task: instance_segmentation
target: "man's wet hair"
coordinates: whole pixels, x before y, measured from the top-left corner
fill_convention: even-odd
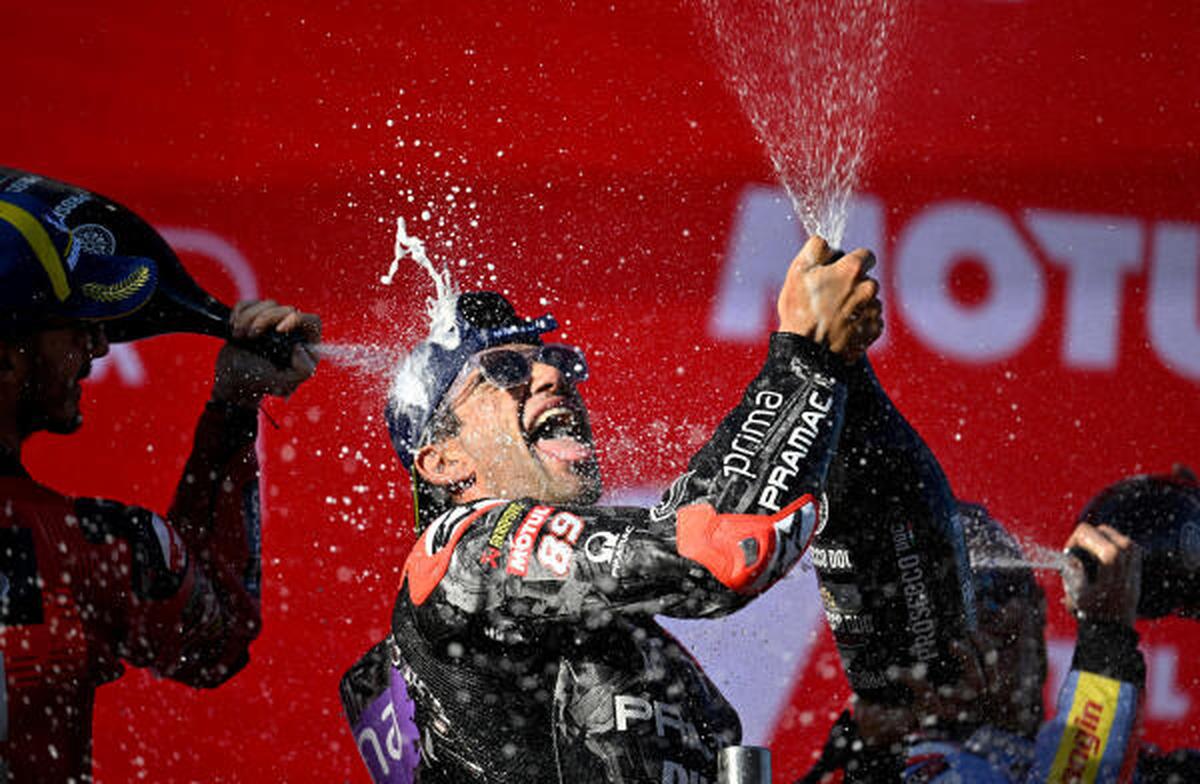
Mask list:
[[[440,441],[457,434],[460,422],[445,408],[443,398],[471,356],[482,350],[510,343],[542,345],[541,335],[558,327],[550,314],[533,319],[519,317],[511,303],[501,294],[488,291],[469,291],[455,296],[453,303],[453,328],[448,335],[436,336],[432,334],[414,348],[397,371],[393,386],[417,392],[407,397],[389,394],[384,414],[395,453],[412,477],[415,508],[415,524],[418,534],[452,505],[449,492],[422,479],[414,464],[415,455],[421,445]],[[444,413],[450,413],[449,418],[438,419]]]

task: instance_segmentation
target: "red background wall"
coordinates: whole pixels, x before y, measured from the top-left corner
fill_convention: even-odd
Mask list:
[[[29,3],[6,9],[0,40],[7,70],[2,162],[84,184],[131,204],[159,226],[203,230],[228,246],[183,254],[202,282],[231,299],[238,290],[218,259],[245,259],[261,292],[322,314],[328,340],[403,348],[421,325],[426,279],[406,266],[391,288],[377,283],[391,258],[393,221],[401,215],[455,271],[461,284],[506,288],[526,313],[550,299],[569,339],[589,349],[595,374],[587,389],[610,486],[665,485],[756,368],[767,332],[730,340],[714,324],[729,265],[771,262],[739,255],[738,227],[752,209],[749,187],[773,185],[766,158],[698,34],[693,7],[667,2],[479,3],[350,1],[341,3]],[[1088,496],[1125,473],[1200,462],[1200,326],[1199,187],[1200,13],[1192,3],[1150,3],[1110,10],[1106,4],[921,0],[905,10],[906,42],[894,52],[860,192],[880,208],[877,244],[889,303],[889,338],[873,359],[893,397],[938,453],[959,495],[980,500],[1030,539],[1056,548]],[[97,774],[101,781],[365,780],[335,694],[339,674],[383,631],[410,535],[408,491],[381,425],[382,380],[329,364],[291,400],[267,405],[280,429],[265,428],[264,631],[248,668],[219,692],[197,693],[137,672],[102,690],[96,716]],[[71,438],[35,438],[26,457],[34,475],[67,492],[104,494],[165,509],[205,395],[216,346],[202,338],[164,337],[135,346],[145,377],[112,359],[89,386],[85,430]],[[969,208],[986,213],[994,230],[977,253],[962,252],[926,293],[968,316],[994,301],[1013,252],[1026,260],[1014,297],[1033,314],[1028,335],[985,361],[955,353],[918,324],[921,299],[894,296],[922,254],[903,250],[943,207],[952,226]],[[816,624],[787,679],[731,687],[753,702],[794,694],[769,722],[779,778],[802,770],[846,694],[826,633]],[[1168,746],[1200,743],[1200,664],[1186,654],[1200,638],[1192,625],[1170,620],[1142,628],[1151,663],[1146,736]],[[1115,355],[1091,367],[1066,350],[1071,303],[1105,303],[1102,291],[1076,291],[1091,263],[1080,242],[1057,252],[1035,226],[1051,212],[1133,248],[1111,304],[1090,308],[1079,333],[1114,337]],[[1050,635],[1069,644],[1073,626],[1055,608]],[[1171,299],[1153,292],[1156,265],[1168,268]],[[1147,324],[1168,321],[1173,354]],[[783,220],[775,237],[797,231]],[[1047,580],[1052,605],[1062,592]]]

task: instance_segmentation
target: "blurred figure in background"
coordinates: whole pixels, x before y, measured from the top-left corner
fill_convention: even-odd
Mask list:
[[[960,515],[967,537],[975,580],[979,631],[969,645],[963,640],[958,646],[967,676],[958,689],[937,691],[913,677],[906,678],[917,699],[904,709],[861,700],[833,726],[820,760],[802,781],[809,784],[843,775],[845,781],[894,781],[908,762],[907,780],[935,782],[956,773],[968,781],[1016,782],[1072,779],[1071,752],[1079,758],[1090,739],[1085,726],[1068,727],[1070,712],[1084,693],[1079,685],[1107,675],[1109,688],[1095,704],[1117,715],[1118,721],[1103,725],[1106,732],[1101,760],[1087,768],[1083,781],[1117,780],[1129,775],[1142,784],[1179,784],[1200,780],[1200,753],[1186,748],[1164,752],[1120,731],[1128,722],[1128,704],[1113,681],[1139,689],[1145,677],[1131,618],[1196,614],[1195,567],[1188,564],[1192,532],[1200,530],[1200,488],[1190,470],[1178,465],[1170,474],[1128,477],[1098,493],[1080,515],[1080,524],[1067,544],[1092,567],[1075,560],[1071,568],[1079,635],[1071,674],[1060,696],[1057,717],[1042,727],[1042,692],[1047,675],[1045,645],[1045,599],[1017,541],[979,505],[960,504]],[[909,746],[929,723],[948,719],[978,728],[957,738]],[[1131,564],[1132,539],[1147,546],[1140,572]],[[1112,562],[1091,559],[1104,550]],[[1086,568],[1096,569],[1090,584],[1085,576]],[[1113,764],[1124,753],[1124,768]],[[1066,762],[1054,767],[1064,753]]]
[[[965,725],[979,728],[963,739],[921,741],[919,726],[906,754],[904,780],[926,782],[974,781],[985,782],[1128,781],[1138,755],[1137,728],[1146,670],[1134,628],[1141,582],[1141,548],[1111,526],[1078,523],[1063,549],[1079,548],[1094,558],[1094,574],[1072,576],[1072,570],[1083,568],[1075,558],[1063,578],[1078,627],[1071,670],[1059,694],[1055,716],[1042,723],[1042,689],[1045,679],[1045,601],[1017,544],[1001,525],[976,506],[965,518],[973,555],[978,554],[975,570],[980,590],[980,631],[972,642],[979,667],[964,667],[964,679],[957,689],[923,696],[925,714],[949,713]]]
[[[121,676],[124,661],[196,687],[214,687],[228,680],[248,662],[248,647],[260,629],[260,580],[258,467],[255,452],[258,404],[264,395],[288,395],[315,371],[315,359],[304,346],[296,346],[291,368],[282,369],[229,343],[219,353],[211,397],[196,426],[193,447],[166,519],[147,509],[102,499],[68,497],[38,483],[22,466],[22,445],[37,432],[71,435],[83,424],[81,383],[108,347],[104,324],[136,312],[153,296],[159,273],[149,258],[97,255],[86,252],[48,205],[25,193],[0,192],[0,782],[91,781],[91,716],[96,688]],[[319,320],[294,309],[266,301],[239,305],[231,321],[236,338],[271,330],[303,332],[307,341],[319,341]]]
[[[964,737],[981,724],[989,724],[997,731],[987,738],[1006,748],[1005,737],[1033,738],[1043,720],[1042,689],[1047,671],[1044,637],[1045,598],[1030,569],[1017,567],[991,568],[988,563],[1021,564],[1025,554],[1008,532],[979,505],[959,502],[957,518],[966,538],[974,584],[980,655],[962,639],[952,649],[968,678],[985,662],[994,679],[986,696],[973,681],[961,699],[946,700],[948,689],[937,689],[918,676],[900,677],[913,694],[913,702],[901,706],[858,697],[852,710],[844,711],[832,728],[821,757],[801,782],[812,784],[843,774],[847,782],[899,781],[904,769],[906,742],[925,725],[939,724],[955,727]]]

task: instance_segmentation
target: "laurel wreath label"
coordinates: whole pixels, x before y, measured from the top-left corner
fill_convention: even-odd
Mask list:
[[[113,284],[86,283],[81,286],[81,291],[84,296],[95,301],[106,302],[117,302],[128,298],[139,291],[150,278],[150,269],[146,266],[139,266],[123,280]]]

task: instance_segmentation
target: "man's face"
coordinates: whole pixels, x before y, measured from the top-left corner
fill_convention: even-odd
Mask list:
[[[565,379],[561,371],[550,365],[534,361],[530,381],[508,389],[499,389],[482,379],[476,369],[451,406],[462,427],[455,438],[472,465],[475,481],[470,493],[472,497],[534,498],[551,503],[592,503],[599,497],[602,486],[586,409],[573,384]],[[520,345],[507,348],[528,349]]]
[[[27,435],[43,430],[61,434],[74,433],[82,423],[80,400],[82,391],[80,382],[91,372],[92,360],[108,353],[108,344],[102,326],[80,322],[71,322],[39,330],[26,339],[23,353],[21,386],[17,413],[22,434]]]

